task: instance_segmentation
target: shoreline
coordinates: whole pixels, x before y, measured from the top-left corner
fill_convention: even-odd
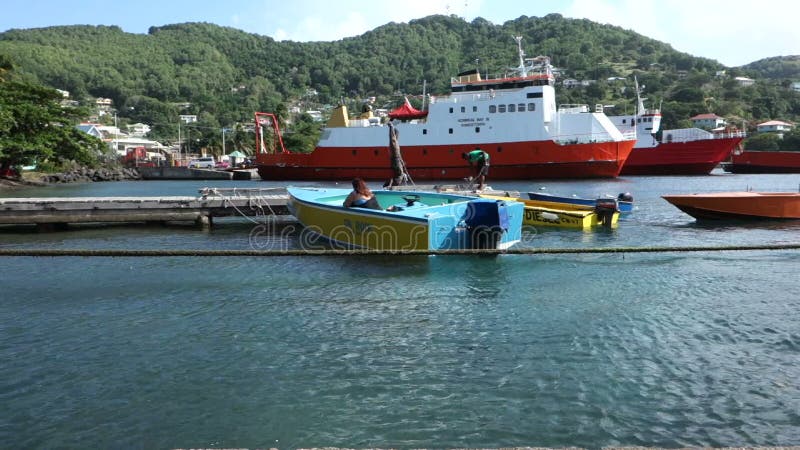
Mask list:
[[[19,178],[0,177],[0,189],[17,189],[27,187],[41,187],[59,184],[118,181],[137,181],[142,180],[142,176],[136,168],[113,168],[101,167],[96,169],[81,167],[70,171],[53,173],[31,172],[23,173]]]

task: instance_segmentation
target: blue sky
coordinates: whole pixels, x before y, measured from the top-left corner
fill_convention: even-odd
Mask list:
[[[209,22],[283,40],[312,41],[329,41],[357,35],[390,22],[403,22],[433,14],[455,14],[469,21],[480,16],[498,25],[523,15],[541,17],[550,13],[559,13],[570,18],[585,18],[601,23],[613,24],[672,45],[675,49],[699,56],[715,59],[728,66],[737,66],[770,56],[800,55],[800,27],[797,23],[800,4],[793,1],[766,0],[759,2],[740,0],[711,1],[701,0],[404,0],[397,1],[341,0],[194,0],[139,0],[132,2],[113,0],[3,0],[0,16],[0,31],[16,28],[31,28],[58,25],[90,24],[117,25],[127,32],[146,33],[149,27],[182,22]],[[526,42],[524,47],[528,53],[536,53],[534,42]]]

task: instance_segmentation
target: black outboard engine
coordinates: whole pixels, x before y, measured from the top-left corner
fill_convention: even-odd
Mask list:
[[[605,227],[611,227],[613,224],[614,214],[619,211],[617,200],[612,198],[596,199],[595,211],[601,224]]]
[[[627,193],[620,193],[617,198],[618,201],[633,202],[633,197],[631,193],[625,192]]]

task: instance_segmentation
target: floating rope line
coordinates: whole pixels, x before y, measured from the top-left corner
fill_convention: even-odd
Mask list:
[[[699,252],[783,250],[800,250],[800,244],[770,244],[765,245],[707,246],[636,247],[588,248],[517,248],[501,250],[488,249],[484,250],[463,249],[455,250],[373,250],[358,249],[354,250],[333,249],[315,250],[293,249],[263,250],[214,250],[198,249],[194,250],[178,249],[145,249],[141,250],[107,249],[0,249],[0,257],[22,256],[33,257],[189,257],[206,256],[210,257],[229,256],[328,256],[355,255],[537,255],[560,254],[609,254]]]

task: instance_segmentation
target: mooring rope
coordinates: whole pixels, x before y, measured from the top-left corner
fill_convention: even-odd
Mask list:
[[[248,250],[244,249],[225,250],[203,249],[142,249],[138,250],[124,249],[23,249],[5,248],[0,250],[0,257],[26,256],[31,257],[190,257],[205,256],[209,257],[232,256],[330,256],[353,255],[536,255],[563,254],[615,254],[693,252],[799,250],[800,244],[766,244],[760,245],[711,246],[624,247],[594,248],[516,248],[500,250],[490,249],[424,250],[381,250],[359,249],[352,250],[336,249],[307,250],[303,249]]]
[[[277,216],[269,203],[263,195],[252,195],[252,189],[244,189],[237,193],[237,188],[232,188],[232,195],[229,196],[224,194],[222,189],[206,187],[200,190],[201,197],[205,199],[209,196],[219,197],[222,201],[223,206],[231,207],[242,217],[254,224],[261,224],[261,222],[251,217],[252,215],[244,213],[232,200],[244,198],[248,200],[248,207],[252,210],[257,211],[255,217],[264,217],[265,224],[268,217]],[[264,189],[259,189],[258,192],[271,190],[276,191],[281,188],[268,188]],[[269,211],[269,215],[265,213],[265,206]]]

